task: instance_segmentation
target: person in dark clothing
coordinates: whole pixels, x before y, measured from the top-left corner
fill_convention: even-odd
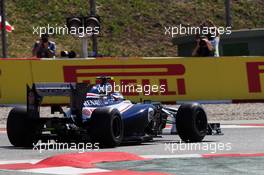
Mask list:
[[[213,57],[214,55],[214,48],[211,43],[208,39],[208,37],[206,36],[200,36],[196,38],[196,43],[197,43],[195,48],[194,49],[192,53],[192,56],[205,57]]]
[[[33,57],[42,58],[51,58],[55,56],[56,52],[56,44],[54,42],[50,41],[49,42],[49,38],[48,34],[42,34],[40,40],[35,43],[33,47],[32,53]]]

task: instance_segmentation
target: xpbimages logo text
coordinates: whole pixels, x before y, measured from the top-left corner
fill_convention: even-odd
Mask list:
[[[49,140],[48,142],[42,142],[41,140],[35,144],[33,144],[33,150],[35,151],[39,151],[39,153],[42,153],[46,151],[77,151],[80,153],[82,153],[90,151],[98,151],[99,149],[99,143],[81,143],[83,142],[77,143],[73,142],[67,143],[53,142]]]
[[[166,89],[165,85],[150,85],[132,84],[120,84],[122,85],[116,84],[115,82],[112,84],[108,84],[100,86],[97,88],[99,92],[104,92],[107,94],[111,93],[111,92],[124,94],[129,93],[143,93],[147,96],[153,94],[151,93],[156,93],[158,92],[163,93],[167,90]]]
[[[203,26],[205,27],[193,26],[185,26],[181,24],[180,25],[172,26],[165,26],[164,29],[164,33],[165,35],[173,38],[180,35],[203,35],[205,36],[210,34],[212,38],[213,37],[216,37],[219,33],[219,35],[223,35],[224,34],[229,35],[232,33],[231,29],[233,28],[231,27],[218,27],[214,26],[210,27]]]
[[[43,34],[56,35],[77,35],[80,37],[95,35],[99,35],[100,33],[100,27],[96,26],[94,27],[86,26],[88,27],[83,26],[77,27],[70,27],[70,28],[65,25],[63,26],[57,25],[59,24],[53,25],[48,24],[47,26],[33,26],[33,35],[37,35],[41,37]]]
[[[164,146],[164,150],[173,154],[174,153],[176,153],[180,151],[202,151],[206,152],[215,153],[223,151],[231,151],[232,149],[232,143],[221,143],[223,142],[216,143],[212,142],[206,143],[208,142],[196,143],[186,143],[181,141],[178,143],[165,143]]]

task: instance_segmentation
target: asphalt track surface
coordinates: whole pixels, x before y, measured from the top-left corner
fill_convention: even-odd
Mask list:
[[[254,174],[264,174],[264,125],[224,125],[222,130],[225,134],[222,136],[206,136],[203,142],[195,145],[188,143],[181,143],[180,138],[176,135],[169,135],[165,133],[162,138],[155,138],[156,141],[133,145],[123,145],[119,147],[111,149],[89,150],[56,150],[52,149],[48,150],[36,150],[12,147],[9,142],[5,131],[0,131],[0,169],[6,170],[0,170],[0,174],[30,174],[35,171],[11,171],[1,167],[1,165],[12,164],[16,164],[21,162],[34,163],[44,159],[58,155],[76,153],[74,156],[104,152],[103,154],[114,152],[130,153],[147,159],[139,160],[129,159],[130,161],[123,161],[103,163],[98,162],[95,167],[101,170],[111,170],[113,174],[125,174],[123,175],[137,174],[133,171],[139,172],[160,172],[171,174],[183,175],[188,174]],[[67,169],[67,167],[62,170],[40,171],[40,174],[48,173],[49,174],[80,174],[86,172],[79,169]],[[151,173],[148,175],[156,175],[155,173]],[[86,161],[85,157],[82,161]],[[79,153],[84,151],[86,153]],[[73,160],[75,158],[68,158]],[[115,172],[112,170],[118,170]],[[105,173],[101,172],[102,175]]]

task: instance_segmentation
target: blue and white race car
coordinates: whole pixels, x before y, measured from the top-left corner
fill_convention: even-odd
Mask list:
[[[208,124],[206,113],[202,107],[198,103],[180,105],[179,109],[162,106],[162,103],[147,101],[140,103],[134,103],[124,98],[120,93],[106,93],[109,77],[100,77],[101,83],[93,86],[83,83],[39,83],[27,88],[27,106],[23,108],[15,108],[10,111],[7,123],[7,133],[11,144],[17,147],[31,147],[40,140],[44,142],[50,140],[66,143],[75,142],[86,142],[97,143],[102,147],[114,147],[124,143],[136,142],[139,143],[151,140],[161,135],[163,130],[167,124],[171,124],[173,128],[173,134],[177,133],[184,142],[201,142],[207,134],[213,135],[217,134],[221,134],[220,123]],[[64,111],[61,104],[54,104],[50,105],[52,115],[56,112],[62,113],[63,117],[40,117],[40,107],[45,96],[70,96],[69,108]]]

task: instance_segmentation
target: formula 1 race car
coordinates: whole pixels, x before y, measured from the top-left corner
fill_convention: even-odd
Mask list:
[[[43,141],[54,140],[61,143],[82,142],[99,143],[100,147],[114,147],[124,143],[149,141],[156,137],[160,136],[167,123],[169,123],[176,127],[177,133],[184,142],[201,142],[206,134],[221,134],[220,124],[208,124],[206,114],[202,107],[197,103],[181,105],[178,109],[163,106],[161,103],[146,101],[143,103],[133,103],[125,98],[119,93],[106,93],[105,88],[110,78],[108,77],[99,77],[102,83],[95,85],[91,85],[83,83],[39,83],[27,88],[27,106],[23,108],[15,108],[10,111],[7,122],[7,133],[11,144],[17,147],[31,147],[40,140]],[[64,117],[40,117],[40,107],[45,96],[70,96],[69,108],[65,111],[60,104],[55,105],[51,105],[51,113],[59,112]]]

